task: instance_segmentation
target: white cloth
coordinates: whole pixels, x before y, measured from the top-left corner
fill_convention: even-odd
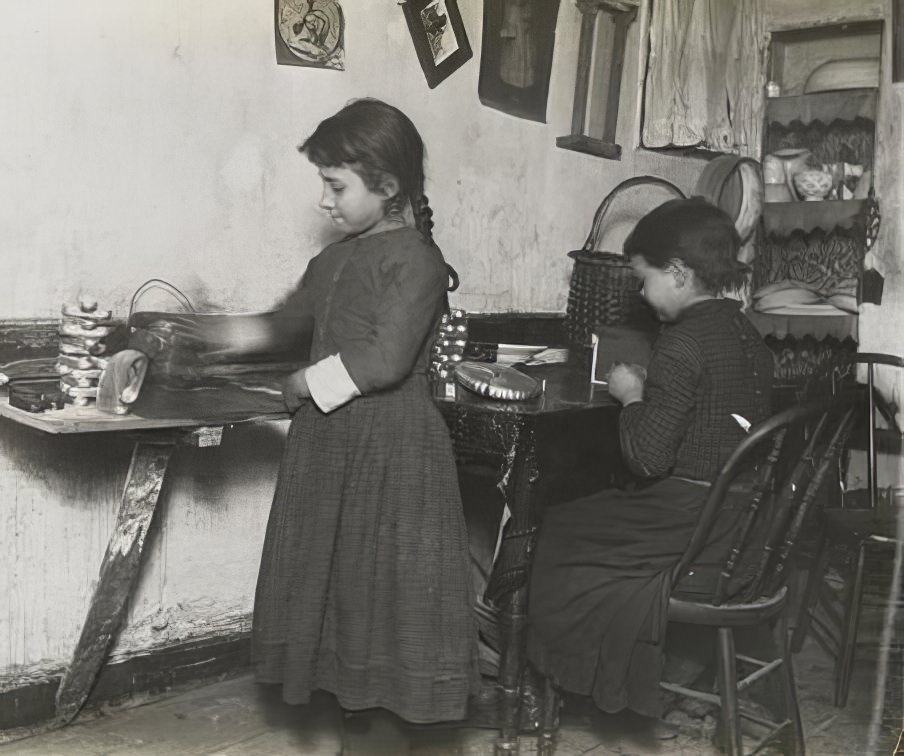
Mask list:
[[[669,0],[653,4],[650,25],[650,50],[646,77],[643,146],[650,148],[698,146],[715,151],[758,157],[760,148],[768,37],[765,30],[764,0]]]
[[[323,412],[328,413],[350,401],[361,394],[342,362],[340,356],[336,354],[323,359],[307,368],[305,372],[305,376],[313,401]]]

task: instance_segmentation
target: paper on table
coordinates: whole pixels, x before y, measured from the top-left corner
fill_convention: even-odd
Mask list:
[[[524,365],[535,365],[563,363],[567,361],[569,356],[569,350],[566,348],[547,348],[532,356],[529,360],[525,361]]]
[[[506,344],[501,343],[497,345],[495,363],[503,365],[510,365],[525,362],[548,347],[541,345]]]

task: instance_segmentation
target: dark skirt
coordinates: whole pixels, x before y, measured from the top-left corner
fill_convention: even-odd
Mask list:
[[[358,398],[326,416],[309,402],[300,408],[291,423],[266,534],[254,608],[253,657],[257,681],[282,684],[284,701],[306,704],[313,689],[330,690],[346,709],[387,708],[410,722],[429,722],[464,718],[469,693],[478,686],[476,628],[469,577],[468,545],[451,443],[446,425],[432,401],[425,377],[415,375],[398,389]]]
[[[609,490],[547,509],[541,529],[533,563],[529,600],[528,656],[538,669],[567,691],[592,696],[599,709],[612,713],[627,708],[651,717],[662,714],[659,690],[672,573],[691,537],[708,490],[705,485],[670,477],[634,491]],[[716,565],[726,552],[739,513],[731,507],[739,497],[735,495],[714,530],[714,534],[701,559],[701,565]],[[698,584],[691,590],[706,590]]]

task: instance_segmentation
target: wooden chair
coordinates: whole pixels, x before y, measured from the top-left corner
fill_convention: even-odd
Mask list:
[[[835,401],[807,402],[781,412],[752,429],[728,459],[712,484],[693,537],[673,574],[673,591],[668,610],[668,621],[715,628],[717,637],[718,694],[663,682],[665,690],[719,705],[729,754],[742,756],[741,718],[745,718],[769,729],[755,750],[780,737],[786,741],[788,753],[804,754],[804,742],[785,627],[787,594],[786,577],[797,539],[822,487],[841,450],[851,422],[853,412]],[[737,531],[708,600],[691,600],[681,595],[682,579],[696,569],[695,564],[712,534],[727,495],[741,485],[748,494]],[[771,672],[781,672],[786,702],[784,717],[780,722],[769,721],[741,706],[737,695]],[[780,622],[783,647],[777,659],[761,660],[735,653],[734,629]],[[551,756],[559,721],[559,699],[553,685],[546,679],[538,733],[538,755]],[[736,573],[741,563],[750,564],[752,552],[757,554],[754,572],[738,591]],[[755,668],[745,677],[738,680],[738,663]]]
[[[896,508],[884,506],[878,480],[879,460],[883,439],[892,441],[894,454],[900,455],[904,436],[897,426],[893,409],[876,389],[876,370],[878,366],[894,369],[904,368],[904,359],[893,355],[861,353],[847,356],[830,366],[810,390],[811,396],[819,392],[859,404],[855,439],[866,451],[866,487],[861,489],[847,488],[848,471],[843,464],[838,472],[839,495],[833,505],[822,513],[815,554],[795,625],[791,648],[796,652],[800,650],[808,633],[836,658],[834,702],[838,708],[846,705],[853,671],[859,623],[866,585],[864,568],[872,560],[891,562],[897,539]],[[840,551],[842,558],[835,560],[846,576],[844,589],[839,596],[826,581],[830,559]],[[858,366],[865,366],[866,384],[857,384],[855,371]],[[850,452],[840,459],[850,458]],[[880,430],[880,422],[887,426]]]
[[[793,406],[753,428],[728,459],[712,485],[695,532],[673,575],[673,591],[668,610],[668,621],[715,628],[718,694],[664,682],[660,684],[668,691],[719,705],[721,716],[721,731],[729,755],[742,755],[741,719],[748,719],[767,730],[754,751],[777,739],[783,739],[786,753],[804,754],[804,738],[798,707],[784,616],[788,591],[786,579],[799,534],[844,443],[851,424],[852,411],[828,401]],[[753,476],[743,489],[749,491],[733,541],[708,601],[681,597],[682,581],[695,570],[695,565],[712,534],[728,493]],[[770,720],[742,705],[738,695],[773,671],[781,674],[785,701],[781,721]],[[763,625],[778,626],[781,647],[777,658],[765,660],[735,653],[735,629]],[[753,565],[748,578],[738,574],[740,564]],[[738,680],[738,666],[753,668],[750,673]]]

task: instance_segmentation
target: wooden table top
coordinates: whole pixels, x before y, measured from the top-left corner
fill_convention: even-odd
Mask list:
[[[233,384],[192,389],[173,389],[146,385],[130,413],[123,415],[103,413],[92,405],[84,407],[68,405],[63,409],[33,413],[11,406],[6,397],[0,398],[0,417],[52,434],[67,434],[118,431],[137,431],[217,426],[246,422],[283,420],[289,418],[279,393],[274,390],[251,390]],[[472,411],[521,415],[543,415],[553,413],[571,412],[616,405],[604,386],[592,386],[586,376],[565,365],[547,365],[523,370],[545,383],[545,391],[535,399],[519,402],[489,400],[457,385],[455,399],[437,399],[437,405],[444,413],[456,411]]]

